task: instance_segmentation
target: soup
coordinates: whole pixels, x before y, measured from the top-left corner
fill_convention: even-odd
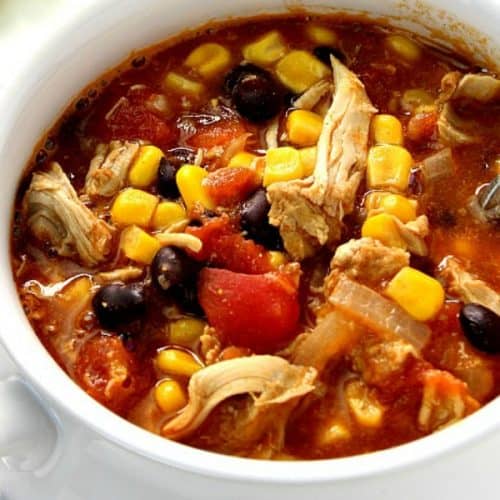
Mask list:
[[[43,140],[19,187],[12,233],[12,266],[23,307],[40,340],[68,375],[94,399],[128,420],[166,438],[221,453],[281,460],[330,458],[369,452],[415,440],[461,420],[500,394],[500,310],[498,265],[500,201],[499,81],[488,71],[454,54],[386,26],[340,17],[306,16],[302,14],[221,24],[138,54],[85,90]]]

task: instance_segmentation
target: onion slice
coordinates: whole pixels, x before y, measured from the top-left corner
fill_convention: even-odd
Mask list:
[[[377,333],[384,335],[397,335],[411,343],[416,349],[421,350],[429,339],[431,333],[428,326],[414,319],[398,305],[369,288],[342,276],[328,300],[339,309],[354,319],[360,324]]]

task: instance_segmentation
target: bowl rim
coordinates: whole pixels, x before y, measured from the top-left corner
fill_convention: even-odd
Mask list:
[[[61,408],[75,419],[101,436],[127,450],[154,461],[182,470],[216,478],[253,482],[299,484],[322,483],[374,476],[412,467],[422,463],[440,459],[444,455],[467,445],[500,429],[500,397],[465,419],[435,434],[395,447],[362,455],[349,457],[306,461],[277,461],[250,459],[224,455],[193,448],[183,444],[170,441],[147,431],[125,420],[100,405],[77,386],[47,352],[35,334],[22,309],[12,275],[9,253],[10,227],[7,233],[9,242],[4,242],[0,258],[0,283],[4,283],[5,300],[0,306],[0,312],[9,316],[0,328],[0,339],[22,373],[58,414]],[[95,20],[97,12],[104,12],[116,4],[118,0],[102,0],[84,8],[80,14],[61,26],[57,27],[16,76],[16,80],[23,79],[33,82],[33,68],[39,66],[45,57],[49,58],[82,23],[89,23]],[[24,93],[20,93],[9,100],[4,107],[4,119],[0,125],[0,151],[4,146],[1,138],[9,136],[23,106]],[[23,332],[17,338],[17,342],[10,341],[2,332],[9,327],[22,328]]]

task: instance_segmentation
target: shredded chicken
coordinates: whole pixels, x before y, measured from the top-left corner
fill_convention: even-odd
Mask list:
[[[206,365],[210,365],[217,362],[219,356],[222,350],[221,342],[214,328],[206,325],[203,333],[200,338],[200,350],[203,358]]]
[[[138,152],[140,145],[135,142],[130,142],[112,141],[109,145],[101,144],[97,146],[94,158],[91,160],[89,169],[86,176],[84,189],[86,194],[91,198],[99,196],[106,197],[115,196],[124,185],[129,168]]]
[[[492,104],[500,99],[500,80],[488,75],[472,74],[463,75],[458,72],[452,72],[445,75],[441,82],[441,93],[438,103],[441,109],[437,123],[441,141],[450,145],[470,144],[481,141],[481,137],[488,131],[475,120],[462,117],[457,111],[454,105],[456,101],[464,102],[471,101],[481,105]]]
[[[255,394],[253,403],[256,408],[280,405],[301,397],[313,390],[317,373],[315,368],[292,365],[278,356],[261,355],[257,356],[238,358],[213,364],[197,372],[191,377],[188,390],[189,394],[189,403],[179,415],[165,425],[162,430],[162,435],[174,439],[179,439],[192,433],[200,426],[214,408],[223,401],[235,395],[248,393]]]
[[[426,432],[433,432],[451,424],[463,418],[474,411],[479,408],[479,403],[473,398],[469,394],[465,383],[457,379],[450,374],[440,370],[428,370],[423,375],[424,381],[423,396],[418,418],[418,424],[421,429]]]
[[[296,99],[293,103],[294,108],[302,109],[307,110],[312,110],[326,95],[332,91],[332,84],[327,80],[321,80],[314,84]]]
[[[458,296],[464,303],[477,303],[493,311],[500,316],[500,294],[491,288],[484,282],[478,279],[464,269],[460,262],[456,258],[450,257],[445,261],[440,273],[447,286],[450,293]]]
[[[426,215],[421,215],[415,220],[404,224],[396,217],[393,218],[398,228],[400,234],[406,244],[408,251],[416,255],[425,256],[428,254],[428,249],[424,239],[429,233],[429,223]]]
[[[33,234],[41,241],[48,242],[61,256],[72,257],[79,255],[85,265],[94,266],[106,259],[111,249],[112,230],[104,221],[99,219],[81,202],[67,177],[58,163],[52,163],[48,172],[38,172],[34,174],[29,188],[25,195],[23,202],[23,210],[28,226]]]
[[[279,120],[275,119],[271,123],[267,128],[264,136],[267,149],[276,148],[279,146],[278,136],[279,130]]]
[[[348,277],[354,280],[369,284],[378,284],[380,281],[392,278],[398,271],[404,267],[409,265],[409,253],[399,248],[385,246],[380,241],[370,238],[363,238],[359,239],[353,239],[342,245],[337,248],[330,264],[331,272],[329,276],[325,279],[325,290],[333,290],[340,272],[344,274]]]
[[[110,283],[119,282],[123,282],[125,283],[137,279],[142,276],[144,270],[141,268],[133,266],[127,266],[127,267],[111,270],[113,271],[100,272],[94,275],[93,280],[98,284],[102,285]]]
[[[312,176],[304,179],[272,184],[268,189],[268,195],[271,205],[269,216],[271,224],[278,226],[286,249],[295,259],[300,260],[312,255],[321,247],[325,245],[331,246],[338,241],[341,235],[343,217],[353,210],[356,191],[364,175],[370,122],[372,116],[376,111],[367,96],[363,85],[357,77],[336,59],[332,57],[335,87],[332,103],[325,118],[323,128],[319,139],[316,165]]]
[[[193,252],[198,253],[202,248],[202,241],[197,237],[193,235],[185,233],[177,233],[167,230],[157,234],[155,236],[162,246],[166,246],[168,245],[175,246],[181,248],[187,248]]]

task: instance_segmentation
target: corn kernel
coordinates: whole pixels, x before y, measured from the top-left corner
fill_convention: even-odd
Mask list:
[[[427,321],[433,318],[441,309],[444,303],[445,295],[444,290],[440,282],[433,278],[415,269],[408,267],[404,267],[399,271],[389,283],[385,289],[385,293],[396,302],[412,316],[419,321]]]
[[[276,66],[276,74],[279,80],[287,87],[296,93],[300,93],[304,91],[320,80],[327,77],[330,73],[330,69],[307,51],[296,50],[291,52],[281,59]]]
[[[416,219],[416,208],[417,204],[415,200],[410,200],[400,195],[394,194],[389,194],[381,198],[380,204],[380,208],[385,212],[393,215],[401,220],[401,222],[406,223]]]
[[[326,45],[335,46],[338,42],[338,38],[337,34],[333,31],[323,26],[315,25],[307,25],[306,30],[306,34],[309,38],[313,42],[318,45]]]
[[[413,160],[409,152],[401,146],[393,145],[380,145],[370,148],[367,161],[367,184],[370,189],[377,188],[386,188],[390,187],[402,191],[407,190],[410,175],[410,171],[413,164]]]
[[[282,36],[278,31],[271,31],[261,37],[257,40],[243,47],[243,56],[248,61],[260,65],[269,65],[275,62],[286,54],[287,49]]]
[[[266,187],[273,183],[302,178],[304,173],[298,150],[291,147],[268,148],[265,159],[265,165],[263,179],[263,185]]]
[[[160,162],[163,157],[163,153],[161,149],[151,145],[144,146],[141,146],[137,157],[130,169],[128,173],[128,179],[130,184],[135,187],[142,188],[149,186],[156,178]]]
[[[169,72],[166,76],[164,80],[164,87],[169,90],[172,90],[182,95],[186,94],[190,94],[196,96],[202,95],[205,89],[203,84],[187,78],[177,73],[173,72]]]
[[[384,409],[371,393],[366,385],[362,381],[356,380],[348,381],[345,388],[346,399],[350,409],[358,423],[363,426],[372,428],[379,427],[382,423]]]
[[[122,231],[120,242],[120,248],[127,258],[143,264],[149,265],[160,248],[161,246],[157,239],[153,237],[137,226],[130,226]]]
[[[227,167],[240,167],[251,168],[253,162],[257,156],[247,152],[243,151],[234,155],[230,160]]]
[[[114,201],[110,211],[111,219],[113,223],[119,226],[132,225],[134,224],[143,227],[147,227],[150,223],[152,217],[158,203],[158,198],[151,194],[141,190],[132,188],[128,188],[119,193]]]
[[[403,145],[403,130],[401,122],[394,116],[387,114],[379,114],[374,117],[371,123],[371,134],[373,142],[377,144],[384,144]]]
[[[204,321],[194,318],[184,318],[172,322],[169,326],[169,341],[174,344],[182,345],[188,347],[199,339],[203,333],[206,324]]]
[[[187,405],[188,401],[185,391],[179,383],[173,380],[163,380],[155,387],[154,394],[156,403],[161,410],[166,413],[175,413]]]
[[[186,66],[196,70],[199,74],[205,78],[209,78],[221,73],[231,64],[231,55],[228,49],[221,45],[216,43],[204,43],[193,50],[188,56],[185,62]]]
[[[269,251],[269,261],[271,265],[272,266],[277,269],[282,265],[286,264],[288,261],[287,255],[282,252],[278,251]]]
[[[312,147],[303,148],[299,149],[300,158],[303,166],[304,172],[304,177],[312,175],[314,171],[316,162],[317,150],[317,146],[310,146]]]
[[[295,110],[288,114],[286,124],[286,128],[289,140],[294,144],[305,147],[316,144],[321,133],[323,122],[323,118],[319,115],[313,112],[305,110]]]
[[[402,196],[388,192],[373,192],[368,194],[365,200],[365,206],[367,210],[381,209],[386,213],[396,216],[404,223],[411,221],[416,219],[416,214],[417,202]]]
[[[156,360],[156,367],[162,372],[168,374],[189,377],[202,368],[202,366],[193,356],[186,352],[178,349],[164,349],[157,353]]]
[[[184,207],[177,203],[169,201],[165,201],[159,203],[154,213],[151,223],[152,227],[156,229],[165,229],[188,218]]]
[[[419,88],[415,88],[406,90],[403,94],[400,101],[401,107],[404,111],[409,112],[414,112],[418,108],[422,106],[429,106],[433,105],[434,101],[433,97],[429,93],[423,89]]]
[[[207,194],[202,184],[203,179],[208,175],[207,171],[200,167],[199,166],[186,164],[179,169],[176,174],[176,181],[179,191],[188,210],[192,209],[197,203],[201,204],[204,208],[211,210],[215,209],[215,204]]]
[[[386,41],[387,45],[395,54],[409,62],[415,62],[420,58],[421,54],[421,50],[418,44],[406,37],[401,35],[392,35],[387,37]]]
[[[400,234],[397,226],[392,216],[388,214],[383,213],[367,218],[362,227],[361,233],[363,237],[370,237],[378,240],[386,245],[406,249],[406,244]]]

